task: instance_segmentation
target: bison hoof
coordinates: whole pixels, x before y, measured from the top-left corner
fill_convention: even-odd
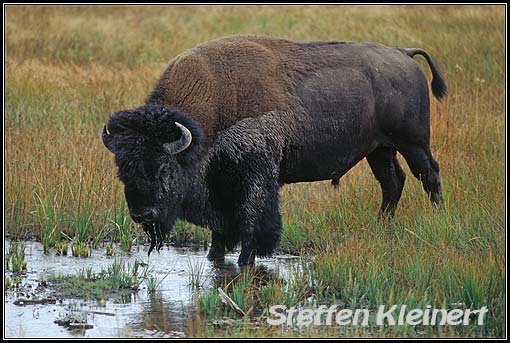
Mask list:
[[[239,255],[238,263],[239,267],[250,266],[254,264],[255,260],[255,253],[254,251],[250,254],[245,254],[241,253],[240,257]]]
[[[224,260],[224,254],[222,254],[216,250],[212,248],[211,248],[207,256],[207,259],[212,262],[220,262]]]

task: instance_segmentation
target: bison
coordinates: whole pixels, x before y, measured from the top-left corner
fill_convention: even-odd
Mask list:
[[[403,155],[415,177],[420,179],[433,204],[440,204],[442,197],[439,167],[430,150],[429,88],[426,78],[419,65],[412,57],[418,54],[424,56],[432,72],[431,91],[438,100],[446,94],[447,87],[438,69],[426,51],[386,46],[376,43],[334,42],[300,42],[261,36],[237,35],[208,42],[174,58],[143,106],[114,113],[103,128],[102,137],[105,146],[114,154],[120,180],[124,183],[125,196],[132,219],[141,225],[150,238],[149,255],[155,246],[159,250],[165,237],[178,218],[212,229],[212,244],[207,258],[219,261],[240,242],[241,248],[238,265],[253,264],[255,256],[268,256],[277,246],[283,229],[279,208],[279,187],[290,183],[332,180],[334,184],[351,168],[365,157],[382,190],[381,215],[393,216],[404,185],[405,175],[396,156],[397,151]]]

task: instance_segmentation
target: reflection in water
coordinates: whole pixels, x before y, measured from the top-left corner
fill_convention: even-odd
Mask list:
[[[263,284],[275,279],[285,277],[296,261],[288,256],[259,259],[254,267],[243,270],[237,266],[237,254],[228,255],[223,263],[213,264],[206,260],[204,251],[185,248],[167,247],[147,258],[147,248],[143,247],[138,251],[118,256],[125,262],[133,263],[135,259],[142,260],[149,265],[158,282],[158,291],[154,294],[150,294],[145,287],[136,293],[127,297],[108,300],[99,305],[96,301],[72,300],[73,306],[69,308],[71,300],[64,299],[56,304],[48,305],[17,306],[13,304],[16,297],[24,295],[8,292],[4,300],[5,308],[5,337],[117,337],[121,336],[136,337],[180,337],[188,333],[195,319],[196,308],[194,299],[200,293],[216,287],[226,288],[244,273],[251,273],[257,282]],[[95,273],[113,264],[114,258],[108,256],[101,250],[92,251],[91,257],[81,258],[70,256],[56,256],[52,253],[44,255],[41,243],[27,242],[26,257],[28,272],[23,283],[35,285],[30,290],[32,294],[38,279],[42,276],[46,279],[48,275],[73,274],[84,268],[91,268]],[[77,331],[69,331],[53,322],[71,311],[82,313],[87,319],[87,323],[93,325],[92,329]],[[201,287],[195,288],[190,285],[191,266],[201,267]],[[102,312],[113,313],[112,317],[95,313]]]
[[[281,279],[281,276],[279,270],[279,265],[277,264],[271,267],[263,264],[257,264],[253,266],[244,268],[239,268],[237,264],[231,261],[223,263],[218,263],[214,264],[214,268],[212,270],[212,278],[216,287],[224,287],[230,284],[245,273],[248,273],[253,276],[256,283],[262,285]]]
[[[192,324],[196,317],[196,309],[194,301],[178,300],[170,301],[164,297],[161,291],[149,297],[150,298],[144,304],[143,312],[140,314],[144,317],[139,323],[140,327],[132,326],[141,331],[146,330],[151,331],[155,330],[160,332],[171,333],[180,333],[187,334],[189,329],[192,328]],[[211,287],[227,289],[236,280],[240,279],[244,273],[249,273],[254,279],[257,284],[263,285],[279,279],[278,268],[274,269],[262,264],[247,268],[239,268],[236,262],[232,261],[226,261],[224,262],[211,264],[210,272],[209,276],[211,280]],[[193,299],[200,294],[198,289],[192,295]]]
[[[189,304],[185,305],[182,303],[165,301],[162,297],[155,295],[150,297],[148,302],[144,304],[143,313],[143,329],[151,331],[155,330],[167,333],[174,332],[181,332],[186,333],[189,320],[194,311],[194,306]]]

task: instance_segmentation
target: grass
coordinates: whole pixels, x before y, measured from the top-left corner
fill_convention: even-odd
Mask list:
[[[446,328],[440,332],[424,330],[424,336],[503,337],[505,325],[505,13],[504,6],[233,6],[101,7],[6,6],[5,109],[5,230],[14,240],[36,235],[48,250],[63,240],[85,242],[96,245],[104,241],[121,243],[121,249],[128,251],[145,235],[129,219],[120,182],[116,178],[113,157],[103,146],[100,137],[101,127],[112,112],[142,104],[170,59],[201,42],[234,33],[252,33],[307,40],[375,41],[392,46],[419,47],[426,49],[439,65],[449,88],[449,94],[441,103],[431,99],[431,149],[440,165],[445,199],[444,209],[434,211],[420,185],[399,155],[408,178],[394,220],[387,222],[376,221],[376,213],[380,204],[380,189],[364,160],[342,179],[338,190],[323,182],[288,185],[281,190],[281,210],[285,226],[280,249],[293,253],[312,252],[315,256],[298,277],[282,282],[228,289],[229,294],[262,313],[270,302],[304,304],[311,295],[320,302],[372,307],[379,303],[405,302],[410,306],[445,306],[458,302],[475,307],[487,305],[490,312],[484,328],[463,327]],[[315,330],[282,332],[275,328],[242,326],[235,330],[216,331],[198,327],[193,335],[264,336],[367,336],[368,332]],[[171,238],[175,243],[193,241],[203,244],[211,239],[207,230],[180,223]],[[405,327],[394,331],[371,331],[370,335],[414,337],[422,328]],[[417,57],[429,77],[429,70],[422,58]],[[214,304],[214,295],[210,296],[205,302]]]
[[[10,246],[6,254],[5,263],[5,270],[9,270],[14,274],[18,274],[24,272],[26,272],[27,268],[27,263],[25,260],[25,246],[23,243],[13,242]]]
[[[109,243],[106,246],[106,255],[109,256],[113,256],[115,253],[115,248],[113,244]]]
[[[66,256],[68,253],[68,243],[65,241],[62,241],[55,243],[55,254],[58,255]],[[74,254],[74,249],[73,252]]]
[[[187,265],[188,271],[189,285],[193,288],[199,288],[203,285],[205,277],[204,270],[205,268],[204,261],[200,260],[201,261],[192,261],[188,256]]]
[[[169,240],[175,245],[187,245],[192,244],[206,247],[209,240],[210,240],[211,234],[210,229],[203,228],[187,222],[179,220],[177,221],[171,234]]]
[[[138,291],[142,282],[146,282],[151,283],[154,277],[146,264],[143,268],[141,263],[137,260],[131,264],[116,259],[109,267],[101,269],[99,272],[95,272],[90,268],[82,269],[76,274],[51,276],[47,278],[49,284],[61,297],[80,298],[88,298],[95,299],[99,301],[129,294]]]
[[[120,243],[121,248],[123,251],[130,252],[133,244],[134,237],[134,233],[132,229],[131,221],[128,214],[126,207],[126,201],[122,200],[120,205],[119,212],[116,217],[114,223],[117,230],[117,236]]]
[[[90,256],[90,246],[88,243],[80,241],[77,237],[75,239],[72,244],[71,251],[72,249],[72,255],[76,257],[86,257]]]
[[[149,276],[146,281],[147,287],[147,289],[150,294],[154,294],[156,292],[158,283],[157,281],[157,277],[153,276]]]
[[[207,316],[212,317],[216,316],[218,313],[221,301],[219,297],[217,289],[211,289],[204,294],[200,296],[197,303],[199,312],[207,318]]]
[[[4,290],[8,290],[12,288],[13,286],[13,282],[11,278],[9,277],[5,277],[4,286]]]
[[[12,278],[8,276],[5,276],[4,286],[4,290],[18,289],[21,288],[22,282],[22,278],[18,275],[17,275]]]

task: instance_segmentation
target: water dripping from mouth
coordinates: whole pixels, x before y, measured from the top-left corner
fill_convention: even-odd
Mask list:
[[[161,231],[160,224],[156,225],[155,221],[150,226],[144,225],[144,230],[149,237],[150,241],[150,247],[148,253],[149,257],[151,253],[155,247],[158,252],[159,252],[163,245],[164,237],[163,233]]]
[[[145,232],[149,237],[150,242],[150,246],[148,251],[148,255],[149,257],[156,244],[157,239],[156,236],[156,232],[155,223],[153,223],[150,226],[146,225],[143,226]]]

